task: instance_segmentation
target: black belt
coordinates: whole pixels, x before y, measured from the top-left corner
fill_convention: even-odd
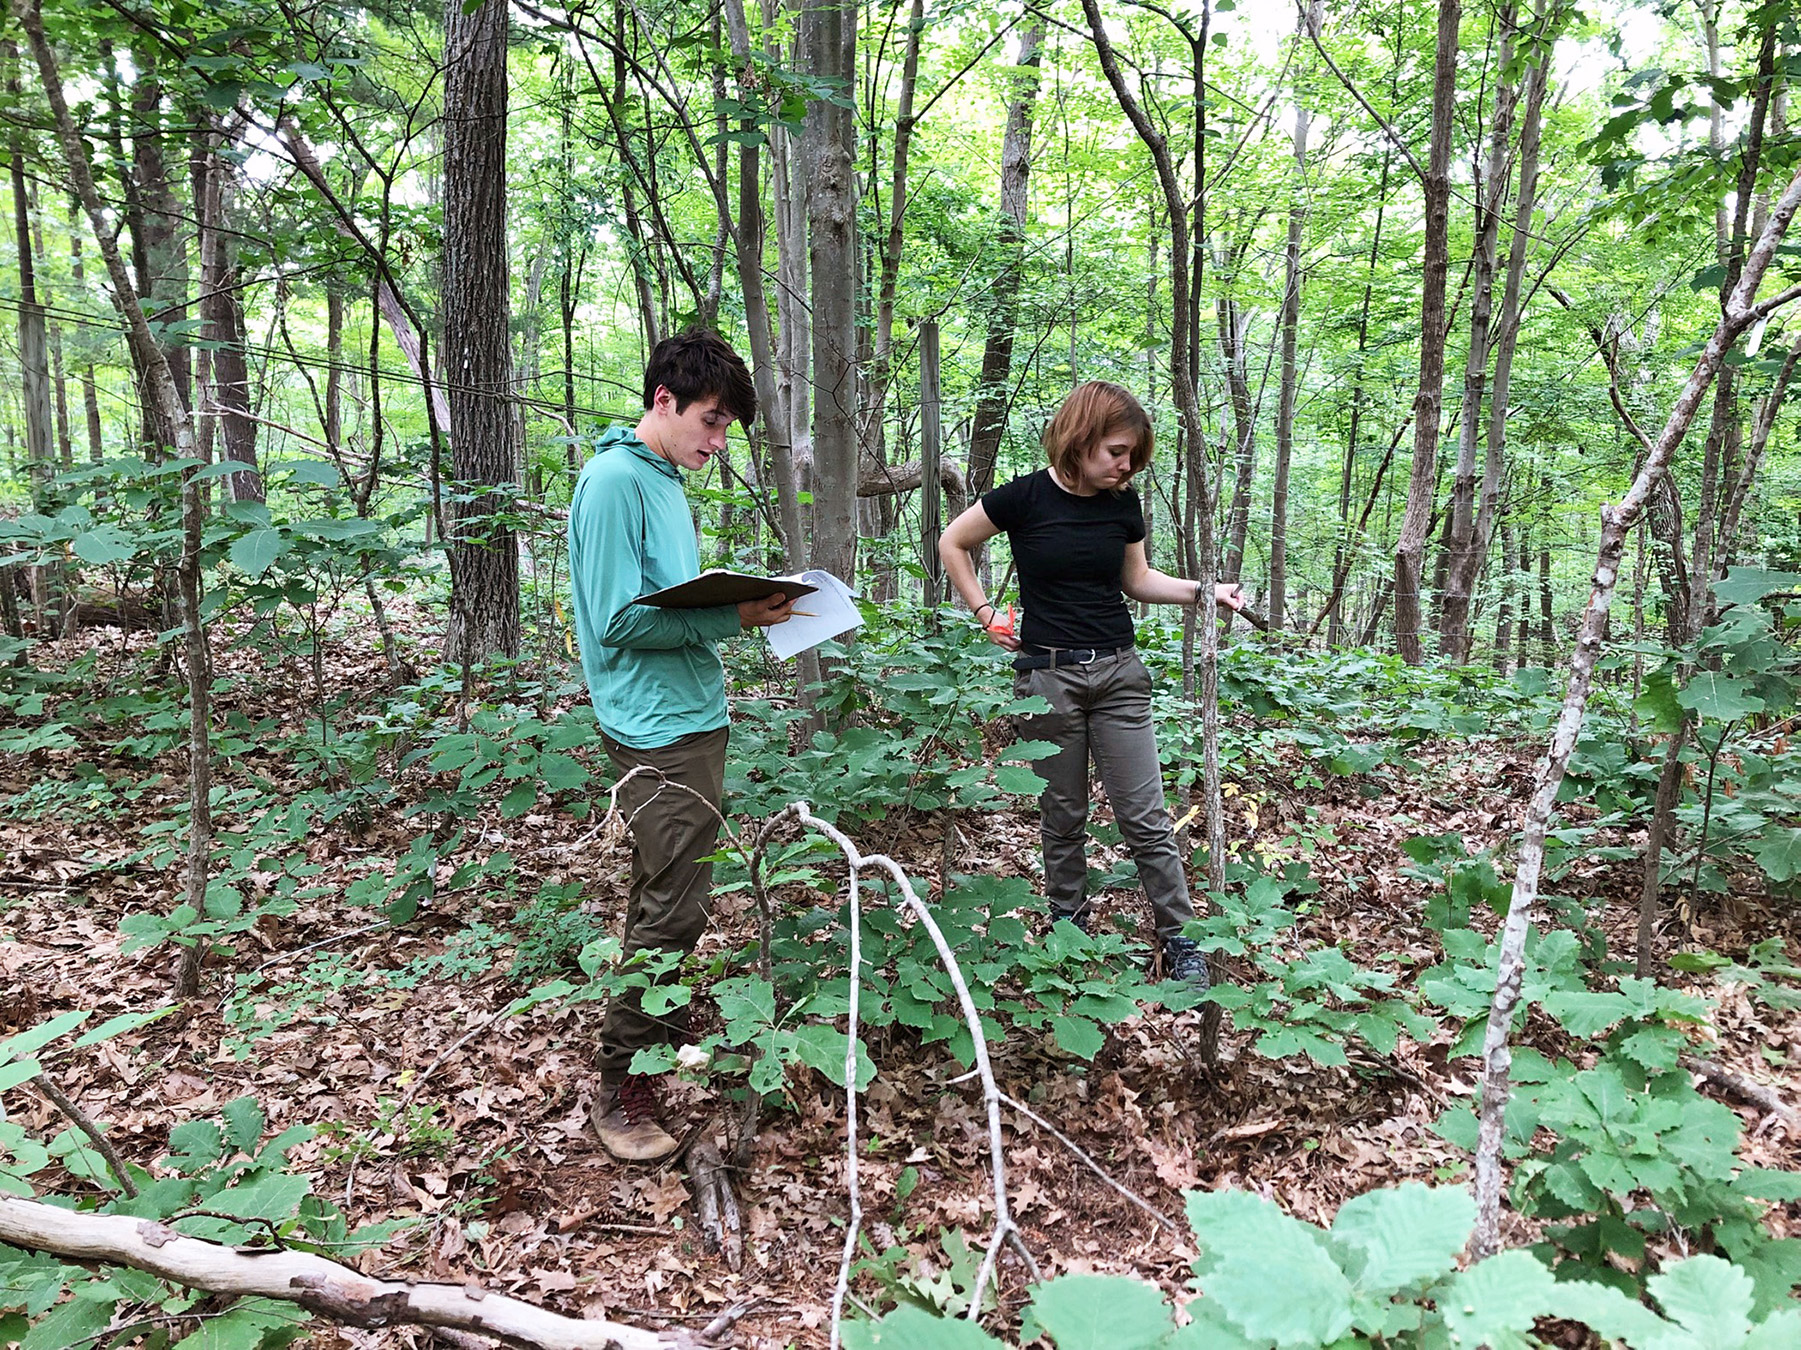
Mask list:
[[[1133,649],[1126,646],[1105,648],[1046,649],[1040,652],[1022,653],[1015,656],[1012,663],[1014,670],[1020,671],[1088,664]]]

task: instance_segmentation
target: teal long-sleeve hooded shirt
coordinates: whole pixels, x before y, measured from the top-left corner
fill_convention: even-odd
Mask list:
[[[694,530],[679,471],[640,441],[629,426],[610,427],[578,478],[571,503],[568,528],[574,608],[583,669],[600,727],[617,741],[638,749],[656,749],[692,733],[716,730],[728,723],[722,664],[714,644],[741,630],[736,606],[676,611],[632,603],[640,596],[692,579],[700,573]]]

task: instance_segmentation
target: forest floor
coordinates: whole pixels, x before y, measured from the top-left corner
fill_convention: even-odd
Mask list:
[[[494,895],[475,887],[443,894],[404,927],[375,929],[341,894],[376,858],[401,855],[423,827],[401,813],[432,777],[420,769],[377,808],[314,834],[306,846],[330,894],[241,936],[207,966],[204,995],[175,1016],[58,1064],[62,1085],[137,1164],[155,1165],[173,1127],[246,1094],[259,1098],[273,1131],[304,1123],[319,1131],[294,1157],[353,1222],[410,1221],[361,1265],[393,1276],[481,1283],[568,1313],[695,1329],[735,1303],[752,1305],[735,1332],[744,1347],[824,1346],[847,1209],[843,1093],[813,1074],[791,1079],[791,1105],[766,1109],[751,1169],[737,1180],[746,1222],[742,1270],[702,1251],[682,1171],[612,1163],[588,1128],[598,1004],[495,1018],[518,995]],[[1115,1027],[1091,1064],[1061,1053],[1049,1039],[1014,1037],[991,1047],[998,1079],[1186,1234],[1181,1192],[1196,1187],[1250,1188],[1304,1220],[1326,1224],[1343,1200],[1384,1184],[1461,1179],[1467,1157],[1428,1128],[1446,1106],[1473,1100],[1472,1060],[1447,1061],[1447,1043],[1411,1044],[1331,1070],[1299,1058],[1270,1062],[1228,1029],[1215,1074],[1196,1060],[1197,1015],[1154,1011]],[[76,1007],[106,1015],[168,1003],[176,957],[169,947],[123,955],[120,920],[135,912],[167,913],[178,903],[182,870],[141,864],[142,824],[185,800],[185,757],[173,751],[150,772],[95,739],[70,749],[0,759],[0,797],[10,798],[82,761],[152,782],[129,811],[59,811],[0,819],[0,1036]],[[1387,952],[1437,959],[1402,843],[1417,835],[1460,831],[1473,849],[1502,843],[1519,822],[1539,747],[1492,740],[1416,746],[1409,772],[1301,788],[1277,771],[1234,781],[1227,832],[1272,848],[1298,837],[1315,882],[1298,931],[1365,961]],[[948,1295],[973,1269],[946,1230],[983,1242],[992,1219],[981,1089],[943,1051],[896,1030],[870,1044],[881,1071],[865,1097],[861,1177],[872,1243],[906,1249],[894,1272]],[[1184,1296],[1194,1251],[1076,1161],[1056,1139],[1009,1113],[1005,1131],[1013,1207],[1043,1272],[1132,1273]],[[487,812],[438,871],[505,849],[515,858],[524,897],[538,880],[579,880],[586,912],[615,927],[623,907],[628,853],[589,820],[542,808],[510,821]],[[1801,1014],[1778,1014],[1727,994],[1716,1018],[1718,1060],[1733,1071],[1801,1101]],[[1031,876],[1037,859],[1035,815],[1017,809],[963,819],[953,871]],[[1697,915],[1692,933],[1662,938],[1739,956],[1753,939],[1780,935],[1801,952],[1801,915],[1748,894]],[[1628,859],[1566,879],[1617,952],[1631,951],[1639,871]],[[253,712],[298,733],[313,713],[312,672],[296,661],[259,672]],[[873,839],[934,888],[942,860],[943,820],[915,817],[881,822]],[[1751,1104],[1722,1097],[1745,1121],[1749,1161],[1793,1168],[1798,1141]],[[381,661],[361,642],[331,651],[330,687],[383,697]],[[738,948],[753,929],[746,902],[727,898],[703,951]],[[425,1333],[317,1328],[314,1346],[428,1344]],[[55,1133],[54,1109],[22,1090],[7,1095],[12,1119]],[[672,1094],[677,1115],[700,1127],[713,1107],[705,1089],[688,1083]],[[1003,1308],[1017,1315],[1025,1280],[1012,1257],[1001,1262]],[[71,659],[78,643],[118,646],[108,632],[34,652],[40,667]],[[1146,929],[1141,897],[1108,894],[1104,911]],[[86,1183],[50,1173],[42,1183],[79,1192]],[[897,1194],[908,1167],[917,1187]]]

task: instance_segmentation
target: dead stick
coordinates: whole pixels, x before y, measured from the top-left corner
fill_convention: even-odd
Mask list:
[[[1168,1231],[1181,1235],[1185,1231],[1170,1218],[1111,1176],[1090,1155],[1038,1114],[1009,1095],[1002,1094],[1003,1101],[1052,1135],[1068,1149],[1103,1182],[1144,1211]]]
[[[34,1080],[40,1091],[73,1123],[82,1131],[105,1160],[128,1198],[136,1198],[139,1193],[122,1158],[98,1128],[97,1124],[44,1073],[39,1073]]]

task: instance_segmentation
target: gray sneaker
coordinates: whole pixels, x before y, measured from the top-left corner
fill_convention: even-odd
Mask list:
[[[1181,980],[1198,990],[1210,988],[1210,978],[1205,955],[1194,940],[1179,936],[1167,939],[1162,946],[1164,977],[1171,980]]]

